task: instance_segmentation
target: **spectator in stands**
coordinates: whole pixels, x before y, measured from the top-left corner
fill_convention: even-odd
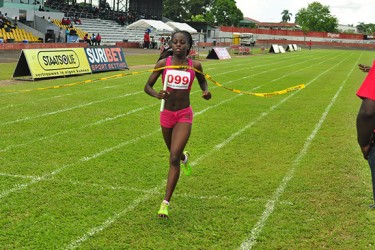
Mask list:
[[[98,33],[96,37],[96,42],[99,47],[101,42],[101,37],[99,33]]]
[[[65,33],[63,29],[64,28],[60,28],[58,36],[58,42],[63,43],[65,40]]]
[[[10,27],[11,26],[11,22],[6,18],[4,17],[6,17],[5,15],[2,19],[4,23],[4,26],[9,26]]]
[[[82,24],[81,21],[77,15],[76,15],[73,20],[75,24],[81,25]]]
[[[143,46],[144,44],[144,49],[148,49],[150,45],[150,37],[148,32],[146,31],[144,35],[144,42]]]
[[[65,42],[68,42],[68,38],[70,33],[70,30],[67,28],[65,31]]]
[[[16,29],[18,25],[18,22],[17,15],[14,19],[14,20],[12,28],[15,29]]]
[[[90,45],[91,45],[91,41],[88,36],[88,33],[86,33],[83,39],[84,39],[84,41],[88,43]]]
[[[6,32],[12,32],[11,27],[9,25],[5,25],[5,27],[4,28]]]
[[[118,15],[117,22],[122,26],[126,25],[125,24],[125,17],[122,13],[119,17]]]
[[[62,25],[67,25],[68,27],[71,23],[70,19],[68,18],[64,19],[66,18],[62,18]]]
[[[154,36],[152,36],[151,41],[151,47],[152,49],[156,49],[157,47],[157,43],[154,38]]]
[[[2,18],[0,18],[0,29],[4,28],[4,22]]]
[[[134,17],[133,13],[127,13],[126,20],[128,24],[130,24],[134,22],[135,20],[135,15]]]
[[[91,37],[91,45],[95,46],[96,44],[96,37],[94,33],[93,33]]]
[[[94,15],[98,15],[99,12],[99,8],[95,6],[94,8],[93,6],[93,11]]]

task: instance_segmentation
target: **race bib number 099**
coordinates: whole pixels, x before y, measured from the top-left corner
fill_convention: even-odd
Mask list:
[[[173,70],[168,70],[166,77],[167,77],[167,85],[169,88],[176,89],[188,89],[190,81],[190,73],[185,71]]]

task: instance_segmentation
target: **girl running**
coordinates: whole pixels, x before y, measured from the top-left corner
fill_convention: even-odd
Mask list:
[[[193,112],[190,103],[190,92],[195,76],[203,93],[203,98],[207,100],[211,99],[211,94],[208,90],[208,84],[203,74],[196,74],[194,70],[190,69],[180,69],[166,68],[166,69],[152,72],[146,84],[144,89],[147,94],[158,99],[165,99],[165,108],[160,114],[160,121],[163,137],[169,152],[169,171],[165,195],[158,212],[158,216],[168,218],[168,209],[170,200],[179,178],[180,172],[180,166],[186,175],[191,175],[191,168],[189,164],[189,153],[184,150],[191,133],[193,117]],[[193,42],[191,34],[185,31],[177,31],[172,35],[171,46],[162,52],[158,61],[154,69],[176,65],[189,66],[203,72],[202,66],[200,62],[191,60],[188,56],[192,46]],[[157,92],[153,87],[160,75],[162,75],[162,81],[167,76],[168,82],[167,89]]]

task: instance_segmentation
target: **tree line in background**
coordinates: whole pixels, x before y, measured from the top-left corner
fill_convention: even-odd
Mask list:
[[[163,0],[163,16],[164,16],[175,21],[197,21],[206,22],[213,25],[238,26],[243,19],[243,14],[241,10],[237,8],[235,0],[183,0],[179,1],[171,0]]]
[[[206,22],[212,25],[235,26],[237,27],[244,18],[242,11],[237,6],[235,0],[183,0],[179,1],[171,0],[163,0],[163,16],[173,20],[182,22],[187,21],[191,21]],[[313,31],[330,32],[338,32],[338,19],[330,13],[329,6],[325,6],[316,1],[308,4],[307,8],[301,8],[295,15],[295,23],[299,25],[303,32]],[[370,35],[374,33],[375,29],[375,24],[368,24],[361,22],[356,27],[359,31],[359,32]],[[291,20],[293,14],[286,10],[281,11],[281,21],[286,23]],[[249,28],[255,28],[255,23],[249,24]]]

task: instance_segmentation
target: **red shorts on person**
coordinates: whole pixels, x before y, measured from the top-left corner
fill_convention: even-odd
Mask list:
[[[192,124],[193,118],[193,111],[191,106],[181,110],[176,111],[172,111],[165,109],[160,113],[160,123],[162,127],[169,128],[173,128],[176,123],[188,123]]]

